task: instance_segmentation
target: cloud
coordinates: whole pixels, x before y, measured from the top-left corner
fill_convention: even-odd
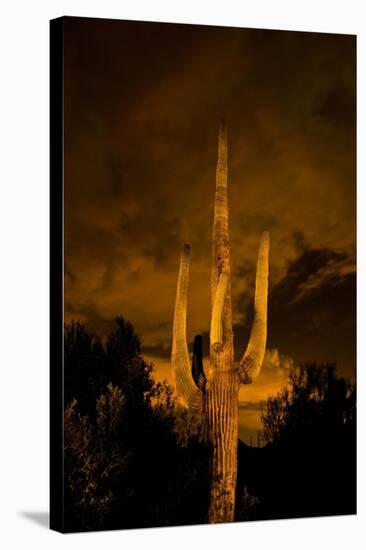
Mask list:
[[[325,285],[340,285],[344,281],[346,277],[356,272],[356,266],[354,258],[344,255],[340,255],[340,257],[332,257],[327,259],[326,263],[314,272],[309,275],[306,280],[305,280],[299,284],[297,293],[292,300],[295,303],[305,299],[307,295],[315,291]]]
[[[233,307],[237,354],[243,354],[252,318],[256,262],[261,231],[268,229],[271,233],[269,347],[284,350],[297,360],[309,353],[330,356],[334,339],[341,340],[332,328],[337,315],[342,314],[343,348],[334,352],[343,362],[353,346],[352,311],[347,306],[352,295],[351,273],[355,244],[355,39],[349,36],[218,28],[76,19],[67,21],[65,29],[65,260],[68,270],[65,278],[66,320],[77,317],[102,335],[107,333],[115,316],[121,313],[133,323],[148,353],[158,358],[168,357],[171,343],[172,321],[181,245],[188,241],[193,246],[188,301],[188,342],[198,333],[204,333],[206,343],[210,321],[210,265],[218,122],[224,114],[228,122],[229,150],[229,196]],[[324,290],[331,283],[338,291],[324,300]],[[285,369],[280,366],[271,376]]]
[[[287,377],[290,371],[294,366],[294,360],[289,356],[281,353],[275,348],[266,350],[266,352],[262,368],[263,375],[275,373],[281,376],[283,375]]]
[[[257,432],[262,430],[261,413],[263,403],[267,400],[269,396],[274,396],[288,385],[290,372],[294,367],[294,360],[289,356],[280,352],[277,348],[267,349],[261,371],[257,379],[250,385],[241,386],[239,394],[239,434],[242,440],[248,443],[251,435],[256,436]]]

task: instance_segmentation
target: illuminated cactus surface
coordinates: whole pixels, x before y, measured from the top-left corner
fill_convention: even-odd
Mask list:
[[[234,361],[230,271],[230,252],[228,222],[227,183],[227,134],[224,121],[220,127],[219,136],[212,248],[210,348],[209,368],[203,369],[201,336],[196,336],[194,343],[192,365],[190,362],[186,334],[187,296],[189,277],[190,253],[190,245],[184,244],[181,255],[174,314],[172,356],[172,365],[175,388],[181,403],[193,413],[201,415],[205,433],[210,449],[210,500],[208,517],[209,523],[230,522],[234,520],[237,470],[238,420],[238,399],[240,384],[251,384],[259,374],[265,354],[267,333],[268,261],[269,249],[269,232],[264,232],[261,237],[257,265],[254,311],[254,317],[248,346],[239,363]]]

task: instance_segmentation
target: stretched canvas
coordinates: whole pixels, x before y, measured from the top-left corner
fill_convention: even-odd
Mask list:
[[[356,36],[348,35],[65,17],[51,21],[51,528],[64,532],[235,522],[356,513],[356,262],[355,239],[356,179]]]

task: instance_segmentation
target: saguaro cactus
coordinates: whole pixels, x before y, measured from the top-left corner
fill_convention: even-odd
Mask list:
[[[234,360],[230,273],[230,253],[228,223],[227,184],[227,139],[225,123],[221,123],[219,137],[212,250],[210,352],[210,363],[206,373],[203,368],[201,338],[196,336],[193,351],[192,366],[190,365],[186,334],[187,296],[189,273],[190,246],[185,243],[181,256],[174,315],[172,357],[172,367],[176,390],[181,402],[194,413],[201,414],[210,448],[210,501],[208,517],[210,523],[229,522],[234,520],[237,470],[238,418],[238,397],[240,384],[250,384],[259,373],[264,359],[267,331],[268,260],[269,248],[269,232],[264,232],[261,236],[257,266],[254,311],[254,317],[248,346],[239,364]]]

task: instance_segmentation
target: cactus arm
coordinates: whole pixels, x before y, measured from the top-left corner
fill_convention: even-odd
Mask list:
[[[204,392],[207,380],[204,372],[203,365],[202,340],[202,336],[197,334],[194,340],[192,362],[192,374],[194,381],[199,389]]]
[[[173,327],[173,336],[172,355],[171,359],[172,365],[174,383],[178,396],[183,404],[188,408],[192,410],[199,410],[201,404],[202,396],[200,391],[196,386],[193,380],[191,372],[188,350],[186,334],[187,300],[187,295],[189,276],[190,246],[186,244],[183,248],[181,256],[176,296]]]
[[[251,330],[250,339],[246,350],[239,364],[239,375],[241,383],[246,384],[251,383],[258,375],[262,366],[266,348],[267,330],[267,310],[268,288],[268,267],[269,245],[269,232],[264,232],[261,237],[257,265],[255,295],[254,318]]]
[[[217,286],[212,310],[210,334],[210,343],[213,350],[217,352],[222,350],[223,344],[223,320],[225,300],[227,292],[229,279],[228,274],[222,272],[219,277],[219,281]]]

